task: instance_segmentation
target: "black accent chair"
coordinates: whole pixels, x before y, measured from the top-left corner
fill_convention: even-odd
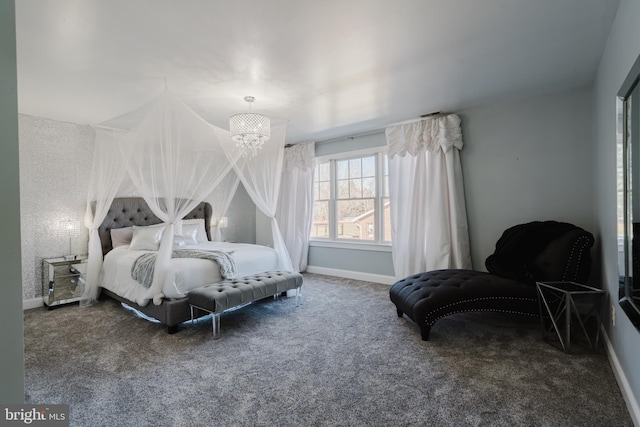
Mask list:
[[[592,234],[572,224],[554,221],[537,221],[529,223],[517,225],[506,230],[496,244],[496,251],[484,262],[488,272],[454,269],[437,270],[409,276],[395,283],[390,290],[390,299],[396,306],[399,318],[405,314],[420,327],[422,339],[427,342],[432,327],[438,320],[446,316],[463,312],[486,311],[512,313],[539,317],[540,312],[536,288],[536,281],[572,281],[584,284],[589,276],[591,265],[590,249],[595,242]]]

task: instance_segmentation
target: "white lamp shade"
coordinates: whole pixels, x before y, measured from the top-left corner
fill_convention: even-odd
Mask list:
[[[58,230],[60,234],[60,236],[65,237],[72,238],[79,237],[80,233],[80,221],[66,220],[64,221],[60,221],[58,226]]]

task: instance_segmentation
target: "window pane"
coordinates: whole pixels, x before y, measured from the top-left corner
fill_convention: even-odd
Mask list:
[[[348,179],[349,177],[349,164],[348,160],[341,160],[336,162],[337,175],[337,179]]]
[[[348,199],[349,197],[349,180],[339,180],[338,183],[338,194],[337,198],[340,199]]]
[[[319,197],[319,184],[316,180],[313,185],[313,190],[314,200],[318,199]]]
[[[362,181],[363,197],[375,197],[375,177],[370,177],[372,178],[363,178]]]
[[[351,199],[358,198],[362,198],[362,183],[360,179],[351,179],[350,182],[350,197]]]
[[[328,162],[324,163],[318,164],[316,169],[318,173],[316,176],[319,181],[329,181],[330,179],[330,164],[331,163]]]
[[[361,172],[362,164],[361,159],[359,158],[357,159],[353,159],[349,160],[349,177],[352,178],[358,178],[362,176],[362,170]]]
[[[332,237],[340,239],[350,239],[374,242],[379,239],[385,242],[391,242],[390,230],[388,167],[388,157],[384,154],[375,154],[357,158],[332,160],[316,165],[314,173],[314,210],[311,237],[328,239]],[[378,172],[382,172],[383,176],[378,178]],[[382,206],[383,212],[377,212]],[[380,225],[383,230],[377,230]]]
[[[372,157],[367,157],[362,159],[362,176],[365,177],[375,177],[375,156],[370,156]]]
[[[320,199],[324,199],[326,200],[330,199],[330,183],[328,182],[323,182],[319,183],[319,192],[317,196],[315,198],[316,200]]]
[[[387,242],[391,242],[391,226],[390,221],[390,205],[389,198],[387,197],[383,199],[383,241]]]
[[[313,222],[310,236],[312,237],[329,238],[329,201],[314,201],[313,218]]]
[[[373,199],[363,199],[359,200],[352,200],[338,201],[337,206],[338,216],[337,214],[338,228],[338,238],[348,239],[369,240],[374,240],[375,234],[375,219],[374,206],[375,204]]]

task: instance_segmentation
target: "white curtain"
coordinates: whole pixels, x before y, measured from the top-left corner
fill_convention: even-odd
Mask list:
[[[242,158],[226,130],[210,125],[166,90],[159,99],[132,112],[113,119],[96,129],[96,148],[88,197],[85,224],[90,230],[89,259],[88,274],[83,303],[88,304],[95,300],[99,289],[102,252],[97,229],[104,219],[114,197],[136,195],[144,198],[150,208],[166,225],[157,255],[153,282],[150,288],[136,303],[146,306],[152,299],[155,304],[160,304],[163,297],[164,277],[171,255],[175,233],[180,231],[181,219],[201,202],[209,197],[213,198],[214,224],[218,224],[227,209],[241,179],[254,202],[272,221],[274,247],[280,258],[279,269],[292,271],[291,262],[275,217],[282,172],[285,126],[272,128],[272,136],[255,158]],[[238,159],[242,163],[236,167]]]
[[[237,190],[240,180],[240,179],[232,169],[206,199],[212,206],[212,213],[211,224],[212,232],[211,236],[213,241],[222,241],[222,227],[223,218],[228,210],[232,200]]]
[[[161,303],[164,274],[170,259],[176,226],[179,232],[180,220],[210,194],[233,167],[222,147],[230,142],[228,133],[207,123],[166,90],[159,99],[132,113],[138,117],[143,110],[143,118],[133,129],[119,130],[103,126],[96,129],[96,145],[88,198],[85,224],[90,230],[88,269],[83,304],[90,304],[97,296],[99,285],[99,274],[102,263],[102,252],[97,229],[104,219],[112,202],[123,182],[131,184],[122,196],[131,195],[132,191],[143,197],[156,216],[166,223],[166,227],[157,256],[153,283],[145,295],[135,302],[145,306],[151,299],[157,304]],[[128,115],[123,115],[115,121],[119,123]]]
[[[84,223],[89,230],[88,259],[84,293],[80,302],[81,306],[91,305],[97,299],[98,295],[103,258],[101,242],[98,233],[98,228],[103,221],[125,177],[125,169],[119,151],[115,148],[123,132],[111,129],[96,128],[94,130],[96,135],[95,140],[93,163],[87,197],[87,204]]]
[[[292,263],[275,215],[277,210],[282,176],[283,158],[285,141],[286,127],[282,125],[272,127],[270,140],[265,144],[255,157],[243,157],[235,146],[226,144],[225,148],[236,172],[250,197],[259,209],[270,219],[272,232],[273,247],[278,254],[279,260],[278,269],[286,271],[293,271]]]
[[[396,278],[400,279],[418,273],[438,269],[454,268],[471,269],[471,262],[463,182],[459,153],[463,146],[459,116],[447,115],[387,128],[386,135],[389,160],[389,184],[392,242],[392,255]]]
[[[284,160],[282,182],[278,209],[276,217],[292,262],[293,269],[302,272],[306,271],[309,246],[309,238],[311,229],[314,197],[313,192],[313,183],[315,156],[315,142],[293,145],[284,149]]]
[[[156,259],[153,282],[144,296],[136,302],[141,305],[145,305],[152,299],[158,305],[161,301],[165,275],[172,252],[174,236],[179,221],[209,195],[232,168],[222,146],[227,143],[228,137],[217,131],[169,92],[165,91],[140,124],[126,134],[119,144],[128,173],[137,190],[147,203],[154,214],[166,224]]]

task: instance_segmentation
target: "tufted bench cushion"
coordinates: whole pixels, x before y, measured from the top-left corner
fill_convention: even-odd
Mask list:
[[[200,309],[214,314],[213,324],[214,338],[218,338],[219,324],[219,315],[227,310],[247,304],[267,297],[276,296],[289,290],[296,289],[296,300],[299,296],[299,291],[303,282],[302,275],[298,273],[278,271],[273,271],[207,285],[193,290],[188,293],[188,300],[192,309]]]
[[[396,305],[398,316],[405,314],[420,327],[423,340],[428,340],[431,327],[440,318],[456,313],[474,311],[494,311],[536,316],[540,315],[535,286],[533,286],[485,272],[466,270],[446,269],[448,270],[437,270],[409,276],[395,283],[390,290],[390,299]]]

